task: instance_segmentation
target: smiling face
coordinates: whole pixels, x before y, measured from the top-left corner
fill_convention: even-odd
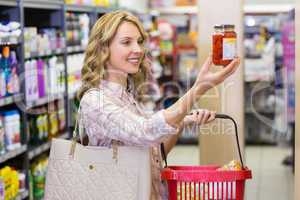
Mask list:
[[[115,72],[119,72],[123,74],[134,74],[138,72],[143,57],[144,51],[144,40],[139,30],[136,25],[130,22],[122,22],[118,28],[116,33],[109,46],[109,52],[110,56],[106,66],[109,72],[111,70]]]

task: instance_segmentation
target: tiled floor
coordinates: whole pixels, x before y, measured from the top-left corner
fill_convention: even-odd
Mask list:
[[[248,167],[252,170],[253,175],[253,179],[247,182],[246,189],[246,200],[293,200],[294,177],[292,173],[291,168],[283,166],[281,163],[285,156],[290,154],[290,149],[285,147],[255,146],[247,146],[246,149],[246,163]],[[199,151],[197,146],[177,145],[172,151],[168,157],[168,164],[170,165],[174,164],[179,165],[199,165]]]

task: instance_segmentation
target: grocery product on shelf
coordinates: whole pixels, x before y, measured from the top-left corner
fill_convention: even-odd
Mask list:
[[[75,0],[65,0],[65,3],[68,4],[80,5],[95,6],[109,7],[113,7],[117,6],[118,2],[117,0],[85,0],[81,1]]]
[[[64,76],[65,76],[63,57],[58,57],[54,56],[48,59],[29,60],[25,62],[25,91],[26,101],[31,102],[39,99],[46,96],[50,97],[53,95],[62,94],[65,90],[64,86],[65,80]]]
[[[7,151],[14,150],[21,147],[21,138],[20,129],[21,131],[20,115],[18,111],[17,110],[13,110],[11,111],[7,111],[2,113],[3,117],[4,124],[5,138],[5,143]]]
[[[49,134],[49,127],[47,114],[41,114],[39,115],[30,117],[29,121],[30,133],[30,138],[29,142],[33,145],[41,144],[42,143],[46,141],[47,141]],[[39,110],[41,113],[45,113],[46,111],[45,107],[44,107]]]
[[[4,186],[4,196],[2,192],[0,192],[0,197],[3,196],[5,197],[0,199],[7,200],[15,199],[19,192],[19,172],[18,172],[14,169],[12,167],[6,166],[7,167],[3,167],[0,171],[0,177],[3,182],[1,183],[0,184],[1,185]],[[0,187],[1,189],[1,186]]]
[[[85,13],[81,14],[68,12],[66,15],[67,33],[66,31],[67,42],[67,46],[80,46],[84,47],[87,46],[89,36],[90,24],[90,17]]]
[[[4,125],[3,118],[0,114],[0,155],[3,155],[5,152],[5,134]]]
[[[48,162],[48,158],[44,156],[42,156],[42,157],[32,163],[34,164],[31,165],[30,176],[30,184],[32,187],[31,186],[30,196],[32,196],[34,200],[39,200],[43,198],[44,196],[45,183],[46,173]]]
[[[64,101],[60,100],[58,100],[57,103],[57,111],[59,126],[59,130],[61,133],[64,129],[65,131],[66,123],[66,118],[65,114],[66,115],[64,107]]]
[[[55,137],[58,133],[59,129],[58,114],[55,104],[55,102],[52,102],[48,104],[48,114],[49,130],[49,138],[51,138]]]
[[[16,41],[17,43],[17,37],[18,39],[21,35],[21,31],[20,27],[21,27],[20,23],[15,21],[11,21],[7,23],[8,22],[2,22],[1,20],[0,25],[0,41],[2,40],[11,42],[11,41],[15,43]],[[9,39],[11,40],[8,40]]]
[[[84,54],[75,54],[73,55],[69,55],[67,59],[68,75],[68,92],[69,94],[73,94],[78,90],[81,85],[81,70],[83,66],[84,56]]]
[[[5,46],[2,48],[2,52],[0,60],[0,85],[1,83],[0,90],[0,98],[18,93],[19,93],[20,90],[19,79],[17,72],[18,67],[18,63],[15,51],[11,51],[10,47],[9,46]]]
[[[29,58],[34,55],[40,55],[51,54],[51,51],[56,51],[59,49],[63,49],[65,46],[65,39],[64,39],[62,31],[54,28],[46,28],[38,30],[38,28],[36,27],[25,27],[24,30],[24,44],[25,58]]]

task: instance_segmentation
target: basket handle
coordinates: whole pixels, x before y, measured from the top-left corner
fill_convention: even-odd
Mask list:
[[[239,156],[242,167],[243,170],[244,168],[244,166],[241,153],[239,140],[238,133],[237,124],[235,120],[230,116],[225,114],[217,114],[216,113],[215,118],[224,119],[228,119],[232,121],[234,125],[235,129],[235,133],[237,145]],[[167,156],[165,152],[164,144],[162,142],[161,145],[161,151],[162,157],[165,163],[165,169],[168,165],[167,164]]]

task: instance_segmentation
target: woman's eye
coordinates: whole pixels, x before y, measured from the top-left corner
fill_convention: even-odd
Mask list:
[[[127,45],[131,44],[130,43],[130,41],[123,41],[122,44]]]

